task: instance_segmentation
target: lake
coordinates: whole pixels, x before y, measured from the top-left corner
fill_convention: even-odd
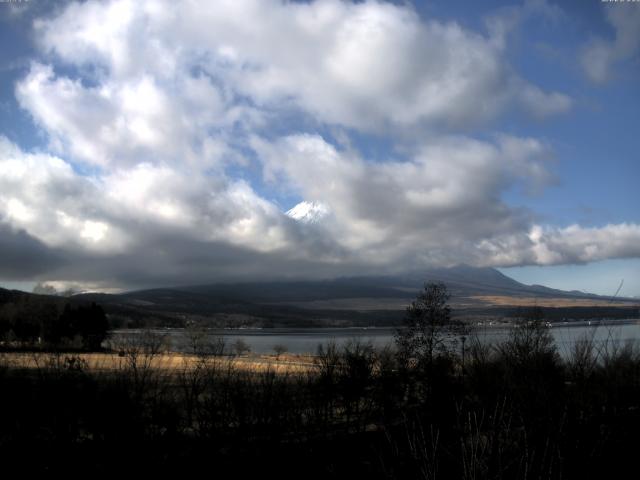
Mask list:
[[[333,342],[339,346],[355,340],[370,343],[379,349],[394,342],[394,328],[355,328],[244,329],[207,329],[206,334],[211,343],[222,338],[228,348],[240,339],[246,343],[254,354],[272,354],[276,345],[283,345],[289,353],[302,354],[316,353],[318,345]],[[573,322],[569,324],[554,324],[550,329],[560,354],[566,357],[570,352],[573,344],[579,339],[588,336],[601,343],[607,341],[622,344],[628,341],[640,341],[640,320],[631,319],[599,323],[594,321],[590,322]],[[170,349],[177,351],[189,351],[189,341],[184,329],[155,329],[154,333],[163,336]],[[507,339],[511,326],[476,326],[476,333],[483,343],[498,343]],[[116,330],[111,333],[113,339],[129,336],[137,336],[142,334],[142,330]]]

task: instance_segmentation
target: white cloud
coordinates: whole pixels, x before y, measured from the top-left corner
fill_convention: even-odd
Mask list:
[[[621,224],[609,224],[602,227],[592,228],[586,228],[575,224],[562,229],[548,229],[540,234],[534,241],[535,245],[545,245],[547,249],[556,254],[550,257],[542,255],[536,255],[535,263],[542,264],[585,263],[614,258],[636,258],[640,256],[640,225],[623,223]]]
[[[60,154],[66,154],[84,162],[101,166],[137,164],[143,161],[177,161],[206,167],[217,164],[226,153],[225,143],[209,134],[209,129],[223,126],[224,122],[233,120],[236,109],[226,112],[225,103],[219,90],[204,76],[187,76],[175,79],[171,84],[161,84],[158,79],[148,74],[122,81],[111,78],[106,79],[95,86],[85,86],[81,80],[55,75],[52,67],[34,63],[29,73],[17,86],[16,93],[19,102],[49,134],[52,149]],[[210,148],[218,141],[218,149]]]
[[[284,3],[273,0],[196,3],[154,2],[119,0],[110,2],[71,4],[58,18],[36,22],[41,48],[90,74],[100,87],[89,88],[37,68],[19,88],[22,104],[51,131],[79,144],[77,149],[88,160],[101,153],[85,151],[77,137],[96,138],[109,151],[118,145],[169,147],[186,138],[192,140],[193,132],[179,119],[189,119],[198,131],[231,120],[242,113],[224,102],[246,97],[259,109],[271,112],[297,108],[324,123],[332,123],[372,131],[392,126],[404,128],[420,124],[453,127],[475,125],[494,118],[508,108],[518,108],[537,117],[566,112],[572,101],[562,93],[546,92],[517,76],[504,59],[504,43],[454,24],[422,19],[410,7],[378,2],[352,3],[330,0],[307,3]],[[100,129],[80,126],[74,116],[67,115],[52,124],[48,114],[70,98],[100,113]],[[176,91],[192,95],[198,100],[186,106],[171,94]],[[206,72],[207,76],[194,77],[194,71]]]
[[[566,112],[569,110],[572,104],[570,98],[565,95],[556,92],[546,93],[536,86],[528,84],[524,84],[519,89],[519,95],[518,100],[524,109],[529,112],[532,116],[539,118],[544,118],[549,116]]]
[[[500,198],[500,193],[520,181],[526,186],[547,181],[544,159],[548,153],[545,146],[534,140],[500,136],[490,143],[453,136],[423,147],[410,160],[373,163],[336,149],[318,136],[294,135],[272,142],[254,138],[254,146],[260,153],[267,171],[285,189],[293,188],[310,201],[322,202],[331,213],[311,223],[297,222],[258,194],[245,182],[162,166],[143,164],[88,178],[77,174],[68,163],[51,155],[24,152],[3,138],[0,143],[0,236],[8,251],[39,263],[22,271],[37,272],[38,279],[111,285],[146,285],[204,281],[222,278],[257,278],[276,274],[319,276],[371,271],[379,272],[464,262],[492,266],[574,263],[639,256],[640,226],[631,223],[587,229],[575,225],[563,229],[535,226],[527,212],[509,207]]]
[[[576,225],[563,229],[536,225],[529,211],[508,206],[502,199],[502,193],[520,182],[523,189],[538,189],[552,178],[546,168],[549,149],[537,140],[500,136],[493,142],[484,142],[462,137],[441,138],[428,143],[407,161],[368,162],[350,153],[341,152],[318,136],[294,135],[271,143],[255,138],[253,144],[263,160],[267,178],[298,191],[303,198],[326,203],[332,211],[331,219],[321,223],[333,238],[360,260],[371,259],[380,266],[405,268],[417,264],[448,264],[465,263],[499,266],[533,264],[583,263],[608,258],[626,258],[640,255],[639,242],[640,226],[633,224],[609,225],[599,228],[582,228]]]
[[[601,227],[584,228],[576,224],[563,228],[533,225],[528,233],[514,233],[491,239],[485,239],[477,244],[475,252],[478,264],[509,266],[522,265],[547,265],[580,264],[618,258],[638,258],[640,254],[640,225],[628,223],[608,224]]]
[[[485,23],[491,39],[493,43],[501,49],[505,48],[510,35],[517,31],[522,24],[531,19],[542,19],[547,22],[556,23],[561,19],[565,17],[564,11],[556,4],[549,3],[547,0],[526,0],[520,4],[512,5],[501,7],[485,18]]]
[[[264,164],[265,177],[296,190],[303,198],[326,203],[336,215],[334,236],[351,249],[386,248],[394,255],[399,255],[398,248],[417,250],[442,247],[448,243],[492,235],[505,230],[510,231],[526,220],[500,200],[500,193],[519,181],[536,184],[546,182],[549,177],[542,160],[548,153],[547,147],[534,140],[502,136],[494,143],[482,142],[463,137],[441,138],[426,145],[409,161],[368,162],[350,153],[342,152],[315,135],[292,135],[271,143],[255,138],[253,144]]]
[[[595,230],[536,226],[532,212],[506,204],[502,194],[513,188],[539,192],[552,178],[547,165],[551,148],[536,139],[494,134],[481,141],[454,131],[484,125],[512,109],[539,118],[566,112],[572,100],[560,92],[548,92],[520,77],[507,62],[505,37],[513,26],[505,16],[494,19],[487,36],[454,23],[422,18],[409,6],[373,1],[354,3],[331,0],[300,3],[260,0],[203,2],[116,1],[69,3],[57,17],[36,21],[35,34],[43,54],[16,86],[17,99],[47,135],[50,153],[26,152],[4,139],[0,139],[0,235],[37,251],[49,272],[46,278],[39,267],[29,270],[43,279],[70,282],[152,285],[271,275],[331,275],[466,263],[497,265],[547,264],[636,255],[637,225],[611,225]],[[341,150],[320,135],[299,132],[317,127],[319,122],[348,136],[350,127],[366,133],[404,132],[403,156],[372,161],[353,149]],[[315,222],[295,222],[269,196],[278,189],[284,197],[302,200],[301,205],[327,205]],[[526,12],[558,13],[543,1],[527,3]]]
[[[263,251],[274,250],[285,246],[288,221],[276,206],[258,196],[245,183],[202,174],[184,169],[180,171],[169,167],[144,164],[91,178],[78,175],[69,164],[59,158],[44,154],[25,153],[2,137],[0,144],[0,212],[5,212],[2,220],[15,228],[21,229],[51,247],[87,250],[104,254],[122,254],[135,245],[143,245],[155,235],[169,232],[196,241],[223,241]]]
[[[68,246],[76,248],[107,252],[121,251],[127,245],[127,235],[108,221],[101,218],[101,214],[96,209],[97,197],[100,193],[95,184],[89,179],[76,175],[71,166],[59,158],[45,154],[25,153],[1,136],[0,141],[0,219],[15,228],[23,230],[50,247]]]
[[[616,64],[636,57],[640,51],[640,6],[636,4],[616,4],[608,5],[605,10],[608,23],[613,27],[615,36],[613,40],[607,40],[599,37],[594,39],[582,52],[581,60],[582,66],[589,79],[595,83],[604,84],[616,75],[613,71]]]

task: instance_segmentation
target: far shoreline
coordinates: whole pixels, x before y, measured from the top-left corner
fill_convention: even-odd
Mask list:
[[[391,325],[389,326],[348,326],[342,327],[334,326],[320,327],[316,326],[310,327],[299,326],[291,327],[202,327],[202,330],[211,333],[225,335],[281,335],[301,333],[310,334],[316,333],[325,334],[333,331],[342,332],[363,332],[372,331],[376,332],[393,331],[403,327]],[[626,325],[640,323],[640,318],[630,318],[628,319],[605,319],[583,320],[552,321],[546,323],[548,327],[590,327]],[[188,330],[184,327],[154,327],[146,328],[136,327],[134,328],[120,328],[109,330],[109,333],[113,333],[164,332],[182,332]],[[468,324],[473,328],[511,328],[518,323],[511,320],[496,320]]]

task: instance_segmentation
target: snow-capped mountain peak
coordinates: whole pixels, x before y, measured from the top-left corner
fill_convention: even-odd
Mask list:
[[[317,223],[327,216],[330,212],[329,207],[323,204],[324,203],[316,202],[302,201],[286,212],[289,217],[303,223]]]

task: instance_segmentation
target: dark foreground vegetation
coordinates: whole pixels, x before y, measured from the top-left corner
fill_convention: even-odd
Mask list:
[[[0,350],[58,350],[63,349],[67,351],[96,351],[101,349],[102,342],[106,339],[110,324],[102,307],[93,302],[73,303],[67,298],[44,295],[36,295],[0,289]]]
[[[127,360],[121,369],[105,371],[91,370],[74,354],[50,354],[50,361],[33,370],[10,368],[0,358],[0,459],[4,472],[96,475],[190,475],[292,478],[556,479],[625,478],[636,469],[640,427],[640,350],[634,345],[620,345],[615,342],[596,343],[586,336],[565,361],[560,359],[539,310],[526,313],[503,345],[482,345],[461,325],[452,324],[444,287],[431,284],[407,311],[406,328],[399,332],[395,349],[375,350],[367,344],[329,345],[319,349],[314,368],[287,373],[245,371],[222,357],[201,351],[195,366],[170,372],[151,369],[150,360],[158,351],[150,343],[122,350]]]

